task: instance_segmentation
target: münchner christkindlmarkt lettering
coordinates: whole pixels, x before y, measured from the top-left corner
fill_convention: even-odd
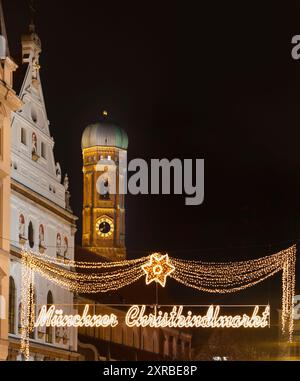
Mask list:
[[[264,306],[260,313],[260,306],[255,306],[251,314],[233,315],[220,315],[221,307],[211,305],[203,315],[196,315],[189,311],[183,315],[184,306],[173,306],[170,312],[164,312],[154,307],[154,313],[146,313],[147,306],[132,305],[128,310],[125,317],[125,322],[128,327],[152,327],[157,328],[161,327],[180,328],[238,328],[242,327],[247,328],[262,328],[269,326],[270,310],[270,306]],[[63,309],[59,309],[52,305],[48,308],[44,305],[41,310],[35,323],[35,327],[49,326],[56,327],[116,327],[119,323],[118,318],[115,314],[89,315],[89,305],[85,305],[82,314],[68,315],[63,313]]]

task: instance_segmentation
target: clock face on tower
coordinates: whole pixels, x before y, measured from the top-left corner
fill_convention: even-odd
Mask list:
[[[114,225],[111,219],[110,219],[106,217],[102,217],[98,219],[96,223],[96,231],[99,236],[103,238],[107,238],[111,236],[113,233],[114,229]]]

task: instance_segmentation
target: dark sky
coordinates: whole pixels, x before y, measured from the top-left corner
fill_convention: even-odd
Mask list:
[[[212,260],[226,260],[266,255],[300,237],[300,156],[299,152],[300,136],[300,62],[291,58],[291,37],[300,33],[300,5],[295,2],[218,2],[162,1],[73,1],[36,1],[36,17],[37,30],[42,40],[41,72],[51,132],[55,140],[55,155],[63,170],[69,174],[73,208],[76,215],[81,216],[82,186],[81,135],[86,125],[97,120],[102,109],[107,109],[114,120],[127,131],[129,138],[128,158],[205,158],[205,203],[199,206],[185,206],[182,196],[126,196],[127,245],[129,257],[140,256],[151,250],[168,250],[173,256]],[[11,51],[17,57],[20,53],[20,36],[27,28],[29,17],[27,2],[23,0],[4,0]],[[77,241],[80,242],[80,220]]]

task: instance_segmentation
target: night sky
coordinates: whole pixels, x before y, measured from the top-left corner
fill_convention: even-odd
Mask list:
[[[197,7],[186,1],[88,1],[52,1],[36,1],[36,27],[42,41],[41,74],[51,132],[55,140],[55,157],[70,178],[71,201],[75,214],[81,218],[82,184],[81,135],[86,125],[98,120],[102,109],[108,110],[111,118],[127,131],[129,138],[128,158],[169,158],[205,158],[205,203],[199,206],[184,206],[184,196],[126,196],[126,242],[129,258],[144,255],[152,250],[168,250],[171,255],[186,258],[222,261],[262,256],[287,246],[300,237],[300,119],[300,61],[294,61],[291,56],[291,38],[300,32],[300,4],[284,2],[254,3],[203,2]],[[20,35],[26,31],[30,18],[27,0],[4,0],[4,5],[11,52],[17,60],[20,55]],[[76,242],[81,242],[80,219]],[[269,294],[270,284],[263,289]]]

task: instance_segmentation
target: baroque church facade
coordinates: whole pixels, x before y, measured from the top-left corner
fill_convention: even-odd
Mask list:
[[[9,351],[8,360],[20,360],[21,297],[21,265],[20,260],[22,247],[53,258],[74,260],[74,238],[77,218],[73,214],[69,204],[68,177],[64,177],[63,184],[60,165],[55,162],[53,150],[54,141],[51,136],[42,87],[40,72],[39,58],[41,51],[41,42],[32,23],[28,33],[22,36],[22,67],[24,74],[19,96],[23,103],[21,109],[14,113],[11,126],[11,193],[10,212],[11,216],[10,237],[9,317]],[[77,333],[75,328],[35,328],[30,337],[30,355],[32,360],[74,360],[78,358],[77,352]],[[73,305],[73,294],[67,290],[62,289],[36,274],[33,285],[35,316],[43,304],[64,305]]]

